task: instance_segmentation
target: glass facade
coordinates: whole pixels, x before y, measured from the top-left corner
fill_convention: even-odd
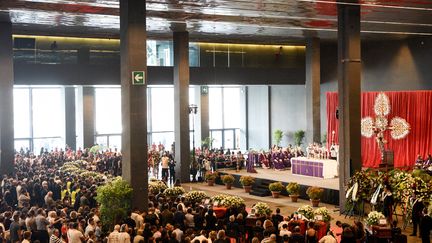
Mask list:
[[[221,86],[223,87],[209,87],[209,120],[210,136],[213,140],[213,148],[234,149],[239,149],[240,145],[240,128],[241,114],[245,111],[242,111],[240,106],[241,92],[241,87]]]
[[[65,131],[64,88],[58,87],[16,87],[14,90],[14,120],[15,150],[28,149],[37,153],[43,148],[49,151],[58,148],[65,148]]]
[[[64,87],[14,87],[14,116],[15,150],[29,149],[38,153],[41,148],[49,150],[65,147],[65,104]],[[220,86],[209,88],[209,120],[210,136],[214,139],[213,148],[235,149],[239,147],[241,110],[240,105],[240,87]],[[122,129],[121,116],[121,87],[95,87],[95,143],[105,148],[116,148],[121,149],[121,133]],[[147,99],[148,111],[148,144],[162,144],[169,149],[174,141],[174,87],[167,86],[149,86]],[[76,131],[77,147],[82,147],[82,138],[80,124],[82,119],[78,113],[82,104],[78,94],[75,98],[76,113]],[[199,123],[199,111],[198,114],[189,114],[190,142],[192,148],[194,135],[198,135],[193,131]],[[195,87],[189,87],[189,104],[197,104]],[[199,145],[199,138],[195,137],[195,144]]]
[[[121,149],[121,134],[122,130],[121,113],[121,88],[95,88],[95,133],[95,143],[102,147],[111,148],[116,148]]]

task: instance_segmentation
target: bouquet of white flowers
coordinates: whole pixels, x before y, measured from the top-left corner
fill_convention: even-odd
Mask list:
[[[97,172],[91,171],[85,171],[81,173],[80,176],[86,179],[87,178],[94,178],[96,180],[102,179],[103,178],[103,174]]]
[[[222,202],[225,207],[238,208],[245,204],[245,200],[238,196],[227,196]]]
[[[165,182],[157,180],[153,180],[148,183],[148,188],[149,192],[150,192],[155,195],[162,191],[163,191],[168,188]]]
[[[215,202],[221,203],[223,201],[228,197],[230,196],[223,194],[219,194],[217,195],[216,195],[212,197],[211,198],[212,201]]]
[[[322,216],[322,220],[325,222],[327,222],[331,221],[332,218],[331,217],[329,211],[326,207],[321,207],[317,209],[314,212],[314,214],[315,216],[320,215]]]
[[[78,174],[84,172],[83,168],[83,164],[82,163],[78,161],[73,161],[75,162],[68,162],[64,163],[62,167],[60,167],[60,169],[63,173],[67,173]]]
[[[207,198],[207,194],[205,192],[201,191],[191,191],[184,194],[185,199],[193,203],[201,202],[203,199]]]
[[[314,208],[313,210],[312,206],[308,205],[304,205],[299,208],[298,208],[297,212],[302,215],[306,218],[310,220],[314,219]]]
[[[163,194],[169,197],[177,197],[184,194],[185,192],[185,190],[181,187],[175,187],[171,188],[168,188],[163,191]]]
[[[369,213],[368,216],[366,220],[367,225],[372,226],[374,225],[378,225],[380,220],[383,219],[385,219],[385,217],[382,213],[375,211],[373,211]]]
[[[256,214],[262,215],[266,215],[271,214],[272,210],[270,208],[267,204],[262,202],[258,202],[253,208],[255,209]]]

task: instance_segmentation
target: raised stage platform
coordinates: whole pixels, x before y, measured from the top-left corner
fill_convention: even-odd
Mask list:
[[[239,176],[248,175],[256,178],[252,193],[251,194],[259,196],[267,196],[272,195],[268,189],[268,184],[278,181],[282,182],[286,186],[290,182],[297,182],[301,186],[300,198],[304,199],[308,199],[306,191],[309,186],[316,186],[320,187],[324,189],[324,194],[322,200],[325,204],[326,203],[337,205],[339,204],[339,179],[337,178],[325,179],[313,177],[297,175],[292,174],[291,170],[277,171],[272,169],[268,169],[256,168],[257,173],[247,173],[244,169],[238,172],[233,169],[220,169],[217,171],[221,174],[229,174],[233,175],[236,179],[235,183],[233,186],[237,187],[241,187],[241,184],[239,184],[238,179],[241,177]],[[287,191],[283,191],[282,194],[287,195]],[[217,183],[222,184],[218,180]]]

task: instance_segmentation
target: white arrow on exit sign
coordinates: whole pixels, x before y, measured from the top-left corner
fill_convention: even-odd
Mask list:
[[[133,71],[132,74],[132,81],[133,85],[144,85],[145,83],[145,72],[143,71]]]

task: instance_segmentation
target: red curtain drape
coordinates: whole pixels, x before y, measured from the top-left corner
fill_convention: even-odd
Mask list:
[[[394,151],[394,163],[395,167],[404,167],[414,165],[418,153],[424,157],[428,154],[432,152],[432,91],[401,91],[399,92],[385,92],[389,97],[391,105],[391,111],[388,118],[389,122],[393,117],[398,116],[404,118],[412,126],[409,135],[405,138],[401,140],[394,140],[390,137],[390,133],[388,130],[385,135],[387,141],[386,148]],[[374,137],[370,138],[361,137],[362,155],[363,167],[378,167],[380,160],[379,150],[375,141]],[[338,122],[335,116],[336,109],[338,105],[338,94],[335,92],[330,92],[326,94],[327,98],[327,132],[330,143],[331,141],[331,132],[335,130],[335,142],[338,143]],[[376,97],[379,92],[364,92],[361,97],[361,117],[369,116],[374,117],[373,105]]]

